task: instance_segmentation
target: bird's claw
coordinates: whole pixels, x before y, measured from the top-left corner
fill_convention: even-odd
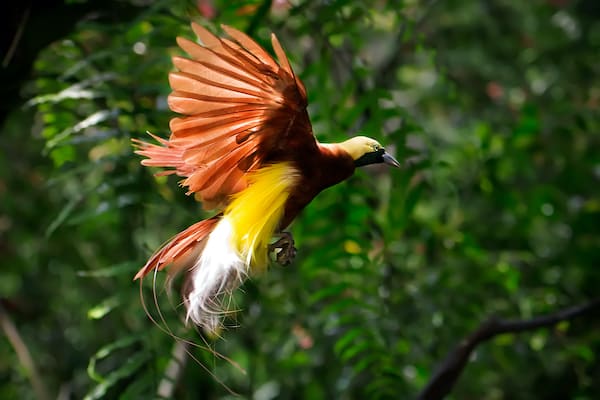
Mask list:
[[[275,242],[269,246],[269,251],[274,253],[276,256],[276,260],[280,265],[285,266],[289,265],[293,260],[297,254],[297,250],[294,245],[293,235],[289,232],[282,232],[277,235],[281,237]]]

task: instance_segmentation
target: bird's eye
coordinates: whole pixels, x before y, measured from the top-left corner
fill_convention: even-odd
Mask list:
[[[373,146],[372,146],[374,151],[379,151],[381,147],[379,147],[381,146],[377,144],[373,144]]]

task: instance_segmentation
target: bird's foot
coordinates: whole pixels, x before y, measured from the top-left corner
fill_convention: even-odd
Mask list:
[[[273,252],[276,256],[276,260],[280,265],[285,266],[289,265],[293,260],[296,256],[297,250],[294,245],[293,235],[289,232],[281,232],[276,235],[280,237],[278,240],[269,246],[269,252]]]

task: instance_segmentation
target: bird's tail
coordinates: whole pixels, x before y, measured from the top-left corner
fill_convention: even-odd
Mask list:
[[[227,303],[231,298],[231,293],[244,282],[248,272],[248,266],[233,244],[233,228],[229,218],[220,215],[198,222],[177,235],[154,254],[146,264],[136,275],[134,279],[142,278],[153,270],[160,270],[169,265],[169,275],[173,276],[181,272],[185,275],[182,293],[187,312],[186,321],[191,320],[197,325],[214,334],[218,333],[223,315],[230,310]]]
[[[207,238],[220,219],[220,215],[204,220],[200,221],[181,232],[175,236],[152,255],[145,265],[141,268],[135,276],[134,280],[145,277],[149,273],[155,270],[159,271],[170,265],[169,274],[172,276],[181,271],[193,266],[193,262],[201,252],[203,248]]]

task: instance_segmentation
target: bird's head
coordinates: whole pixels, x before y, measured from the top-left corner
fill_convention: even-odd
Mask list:
[[[378,163],[385,163],[391,166],[400,168],[400,164],[396,159],[386,152],[383,146],[377,140],[363,136],[357,136],[338,144],[339,146],[352,156],[356,167]]]

